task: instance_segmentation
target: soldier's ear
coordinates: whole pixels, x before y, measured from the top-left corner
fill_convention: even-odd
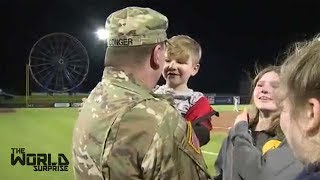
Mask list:
[[[164,63],[161,61],[164,61],[164,55],[165,47],[161,44],[157,44],[154,48],[151,55],[150,62],[150,66],[154,69],[156,70],[160,68],[162,63]]]

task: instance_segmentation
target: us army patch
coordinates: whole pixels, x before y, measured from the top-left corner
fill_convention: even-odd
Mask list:
[[[192,148],[193,149],[199,154],[201,153],[200,144],[198,139],[192,127],[192,125],[190,121],[187,121],[188,127],[188,135],[187,133],[188,137],[187,136],[188,140],[188,143]]]

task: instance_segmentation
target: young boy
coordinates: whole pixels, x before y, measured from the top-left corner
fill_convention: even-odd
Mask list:
[[[199,141],[201,146],[207,143],[210,139],[210,131],[212,130],[211,117],[215,113],[218,117],[218,113],[212,109],[208,100],[201,92],[197,92],[193,90],[188,87],[188,82],[189,78],[196,75],[199,69],[200,65],[199,63],[201,58],[201,48],[199,44],[195,40],[188,36],[184,35],[179,35],[171,38],[169,40],[170,45],[167,47],[166,58],[166,63],[164,67],[163,74],[164,79],[166,80],[166,84],[161,86],[156,87],[154,92],[157,94],[170,94],[173,96],[175,105],[176,107],[184,118],[191,123]]]

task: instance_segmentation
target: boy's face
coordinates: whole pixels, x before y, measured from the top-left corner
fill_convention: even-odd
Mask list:
[[[167,83],[170,87],[176,87],[182,85],[187,85],[187,83],[190,77],[196,75],[198,71],[199,67],[199,64],[195,64],[190,56],[189,59],[171,59],[167,57],[166,60],[164,67],[163,76]]]

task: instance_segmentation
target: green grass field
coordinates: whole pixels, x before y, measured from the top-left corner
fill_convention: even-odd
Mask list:
[[[29,96],[28,99],[28,103],[51,103],[60,102],[67,103],[82,102],[82,98],[87,97],[87,95],[82,95],[70,96],[66,95],[54,96],[34,95],[35,96]],[[15,96],[14,98],[10,99],[5,99],[0,97],[0,102],[4,104],[25,104],[26,102],[26,97],[24,96]]]
[[[34,172],[33,167],[20,165],[12,166],[10,161],[12,149],[10,148],[25,148],[25,153],[52,153],[54,161],[57,161],[57,153],[64,153],[71,162],[71,141],[73,125],[77,115],[77,109],[39,109],[18,109],[18,111],[14,113],[0,114],[0,166],[1,168],[0,179],[3,180],[25,179],[30,180],[51,179],[56,180],[73,179],[71,165],[68,172]]]
[[[21,166],[20,164],[12,167],[10,159],[12,151],[11,148],[25,148],[25,153],[52,153],[53,161],[57,161],[57,153],[64,153],[71,164],[71,142],[73,126],[77,116],[78,112],[76,108],[70,108],[66,109],[62,108],[41,108],[35,109],[31,108],[27,109],[17,109],[16,113],[0,113],[0,168],[1,166],[0,180],[14,180],[18,179],[35,180],[45,179],[60,180],[69,180],[73,179],[72,165],[69,165],[69,171],[65,172],[34,172],[32,166]],[[203,147],[204,155],[206,162],[211,173],[214,173],[213,164],[214,163],[222,141],[225,136],[223,133],[216,133],[212,135],[210,143]],[[226,111],[230,109],[230,106],[214,106],[214,108],[220,111]]]
[[[215,110],[219,112],[228,111],[233,111],[233,107],[235,106],[232,105],[212,105],[212,106]],[[239,110],[243,110],[244,108],[248,106],[249,105],[239,105]]]

